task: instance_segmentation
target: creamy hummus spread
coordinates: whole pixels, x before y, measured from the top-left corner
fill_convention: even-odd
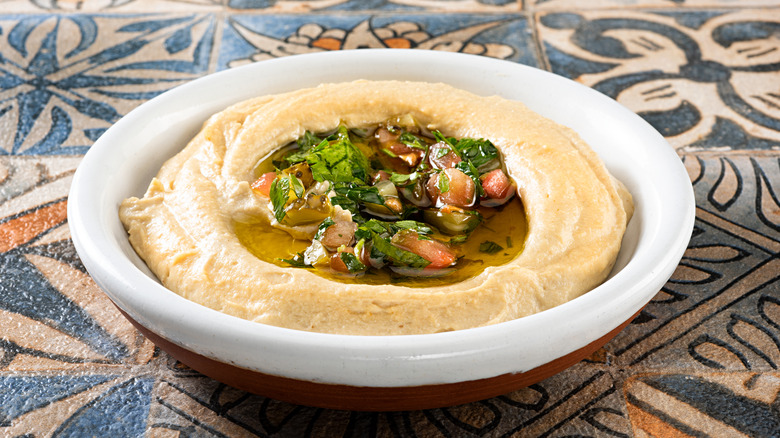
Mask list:
[[[614,264],[633,207],[630,194],[607,170],[595,153],[573,131],[535,113],[521,103],[496,97],[482,97],[442,84],[387,81],[360,81],[334,84],[248,100],[232,106],[210,118],[183,151],[165,163],[142,198],[129,198],[121,204],[119,213],[134,248],[167,288],[194,302],[237,317],[281,327],[327,333],[377,335],[433,333],[489,325],[530,315],[569,301],[602,283]],[[503,162],[525,207],[528,230],[521,254],[503,265],[486,267],[480,274],[456,283],[422,288],[385,284],[346,283],[324,277],[307,270],[270,263],[253,255],[236,235],[236,223],[276,221],[268,198],[253,191],[252,184],[257,178],[256,165],[273,152],[311,132],[332,132],[345,125],[352,128],[371,127],[400,115],[409,115],[428,130],[440,132],[447,136],[489,139],[503,155]],[[316,228],[294,227],[286,231],[310,239]]]

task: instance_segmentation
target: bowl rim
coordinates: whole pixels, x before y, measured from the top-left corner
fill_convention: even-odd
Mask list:
[[[90,275],[118,307],[146,327],[170,341],[205,356],[258,372],[303,380],[346,385],[396,387],[473,380],[532,369],[591,342],[639,311],[660,289],[673,272],[687,246],[696,216],[693,190],[681,160],[663,137],[641,118],[613,100],[585,86],[549,72],[524,65],[475,55],[410,49],[363,49],[288,56],[213,73],[176,87],[140,105],[108,129],[86,153],[74,176],[68,202],[69,225],[74,245]],[[636,136],[632,155],[649,171],[662,171],[663,178],[653,178],[653,186],[640,186],[636,215],[640,237],[628,263],[604,283],[576,299],[534,315],[489,326],[435,334],[391,336],[363,336],[314,333],[261,324],[226,315],[187,300],[165,288],[137,267],[122,251],[114,223],[106,222],[110,208],[117,216],[118,199],[110,199],[102,182],[116,176],[107,169],[138,159],[136,145],[128,145],[128,133],[138,133],[138,125],[153,132],[137,134],[146,138],[169,129],[192,133],[192,127],[179,129],[170,114],[180,114],[183,119],[199,113],[198,127],[206,117],[229,104],[257,94],[255,89],[265,86],[236,87],[263,75],[277,81],[267,86],[281,91],[308,86],[305,81],[344,77],[346,68],[353,69],[351,78],[383,79],[396,77],[407,79],[428,74],[422,67],[434,64],[444,71],[438,80],[457,86],[483,78],[504,84],[509,80],[533,80],[556,87],[550,94],[583,99],[600,110],[582,114],[583,125],[606,118],[620,122],[621,137],[631,133]],[[550,118],[555,99],[529,106]],[[305,78],[284,78],[284,72],[301,71]],[[553,321],[561,330],[542,329]],[[152,140],[140,145],[146,150],[155,146]],[[381,66],[385,68],[381,74],[367,74]],[[481,85],[489,91],[493,83],[484,80]],[[526,333],[536,333],[532,340]]]

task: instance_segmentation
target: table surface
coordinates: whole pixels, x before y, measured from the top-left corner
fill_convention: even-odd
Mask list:
[[[714,436],[780,437],[780,108],[780,2],[776,0],[420,0],[191,0],[3,0],[0,21],[0,436],[425,436]],[[292,405],[233,389],[203,376],[166,355],[132,328],[90,279],[72,246],[66,215],[67,193],[76,166],[102,132],[139,104],[172,87],[207,74],[251,62],[302,53],[369,47],[411,48],[474,53],[540,67],[597,89],[638,113],[666,137],[687,168],[697,199],[697,219],[690,244],[675,274],[630,326],[588,359],[545,381],[500,397],[452,408],[390,413],[342,412]]]

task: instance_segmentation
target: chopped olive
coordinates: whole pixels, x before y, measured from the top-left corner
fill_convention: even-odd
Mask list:
[[[476,211],[472,211],[456,208],[444,208],[442,209],[427,209],[423,211],[423,217],[424,221],[432,225],[444,234],[453,235],[467,235],[479,225],[482,219],[481,215]]]
[[[313,181],[312,171],[307,163],[303,162],[304,163],[298,163],[284,170],[284,174],[285,173],[292,175],[296,178],[302,183],[305,188],[307,188],[311,186],[314,180]]]

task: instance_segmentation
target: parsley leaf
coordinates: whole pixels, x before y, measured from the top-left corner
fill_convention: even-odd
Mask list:
[[[451,137],[447,137],[443,135],[440,131],[436,130],[437,131],[433,131],[434,138],[435,138],[437,142],[443,142],[450,146],[453,149],[455,149],[454,146],[455,139]]]
[[[312,132],[307,130],[302,137],[297,140],[297,144],[298,144],[301,151],[307,151],[313,147],[314,147],[321,143],[322,139],[313,134]]]
[[[298,179],[294,174],[289,174],[290,184],[297,198],[302,198],[306,189],[300,179]]]
[[[406,266],[414,268],[423,268],[430,264],[430,262],[417,254],[402,249],[394,245],[373,231],[369,231],[373,245],[372,248],[382,254],[383,254],[385,259],[395,266]]]
[[[432,234],[432,229],[424,223],[412,220],[399,220],[401,221],[392,222],[392,225],[400,230],[406,229],[415,230],[418,234],[423,235]]]
[[[472,162],[474,166],[478,168],[491,162],[498,159],[498,150],[489,140],[481,139],[463,138],[454,145],[456,149],[464,160],[468,160]]]
[[[284,160],[289,165],[296,164],[305,161],[310,149],[318,145],[324,141],[310,132],[311,131],[306,131],[302,137],[297,140],[298,148],[290,152],[284,156]]]
[[[381,148],[380,151],[385,154],[391,157],[392,158],[397,158],[398,156],[398,155],[388,149],[384,148]]]
[[[485,253],[490,254],[494,254],[505,249],[498,244],[492,241],[483,241],[479,247],[479,251]]]
[[[360,211],[358,203],[351,199],[345,196],[337,195],[330,198],[330,201],[333,206],[338,206],[345,210],[350,212],[352,216],[353,221],[357,223],[363,223],[367,220],[360,214]]]
[[[347,268],[350,273],[360,272],[366,270],[367,268],[364,264],[360,262],[358,258],[353,254],[346,252],[339,253],[339,258],[343,261]]]
[[[349,135],[346,129],[342,126],[337,134],[335,139],[322,142],[310,150],[305,159],[310,166],[314,180],[318,181],[349,182],[359,182],[366,183],[370,175],[370,166],[367,158],[349,139]]]
[[[450,183],[449,185],[450,180],[447,174],[443,172],[439,174],[437,182],[437,189],[438,187],[440,193],[447,193],[450,189]]]
[[[416,171],[409,174],[392,173],[390,177],[390,181],[397,186],[406,186],[414,184],[419,180],[420,180],[422,176],[419,172]]]
[[[421,238],[432,233],[432,229],[425,223],[412,220],[383,221],[376,219],[370,219],[360,226],[356,232],[356,238],[369,240],[371,237],[371,231],[383,237],[390,237],[398,232],[402,230],[412,230],[417,232]]]
[[[272,182],[269,194],[273,208],[275,218],[279,223],[283,220],[286,214],[285,209],[286,204],[289,197],[290,185],[290,179],[282,177],[284,178],[277,178]]]
[[[491,167],[494,162],[499,159],[498,149],[494,146],[490,140],[484,139],[463,138],[459,140],[452,137],[447,137],[438,131],[434,131],[433,134],[437,141],[442,141],[449,145],[458,156],[465,161],[470,161],[475,168]],[[491,166],[486,165],[491,164]]]
[[[293,267],[302,268],[309,268],[313,266],[305,263],[304,258],[303,252],[298,252],[293,258],[289,259],[284,259],[280,258],[277,260],[287,263]]]
[[[479,177],[480,173],[471,161],[467,160],[468,161],[462,161],[457,164],[456,168],[464,173],[471,178],[475,185],[475,188],[478,196],[484,196],[485,194],[481,181]]]
[[[334,190],[337,194],[344,196],[353,201],[360,203],[367,203],[384,205],[385,201],[383,196],[379,194],[378,188],[374,186],[362,186],[354,184],[349,184],[347,185],[340,185],[335,187]]]
[[[320,240],[324,234],[324,233],[327,229],[327,228],[336,223],[329,217],[327,218],[321,222],[315,235],[313,239],[318,240]]]
[[[411,133],[406,131],[405,131],[399,136],[398,140],[402,143],[410,147],[425,150],[429,149],[427,143],[423,141],[418,137]]]

